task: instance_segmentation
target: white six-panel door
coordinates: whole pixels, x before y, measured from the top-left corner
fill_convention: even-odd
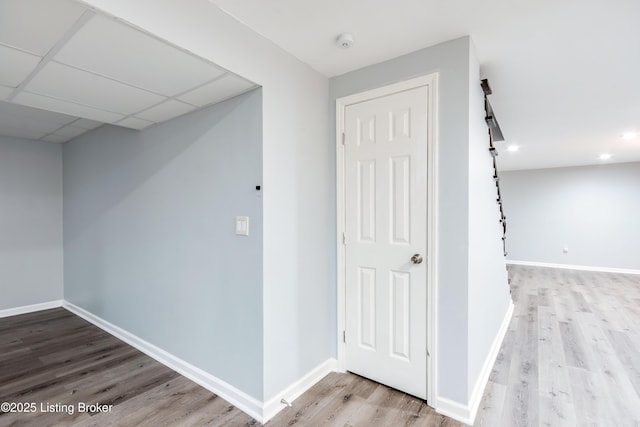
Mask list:
[[[345,148],[344,178],[345,182],[345,303],[346,307],[345,324],[346,368],[350,371],[424,399],[427,395],[427,144],[428,85],[347,106],[344,114]]]

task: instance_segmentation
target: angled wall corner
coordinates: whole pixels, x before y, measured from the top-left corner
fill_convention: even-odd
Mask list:
[[[260,89],[141,131],[104,126],[65,144],[63,149],[64,217],[64,297],[66,301],[213,375],[258,400],[262,399],[263,380],[262,313],[262,197],[254,188],[262,179],[262,98]],[[251,235],[235,236],[234,217],[239,214],[251,217]]]
[[[331,147],[327,144],[329,123],[327,107],[328,79],[222,11],[210,2],[195,0],[172,2],[109,0],[84,0],[85,4],[126,21],[154,35],[223,67],[262,86],[262,213],[264,222],[262,252],[262,325],[259,338],[264,357],[261,363],[263,389],[256,396],[264,402],[269,402],[332,357],[335,317],[334,287],[335,259],[331,229],[335,227],[334,212],[333,161]]]
[[[470,42],[469,61],[469,204],[468,219],[469,223],[468,306],[468,404],[470,420],[473,421],[511,316],[512,306],[502,242],[503,231],[500,221],[499,206],[496,202],[497,197],[496,184],[494,180],[493,159],[489,151],[489,137],[487,124],[485,123],[484,96],[480,83],[480,69],[473,44]],[[499,164],[499,156],[496,160]]]
[[[63,294],[62,199],[62,147],[57,144],[0,136],[0,237],[0,290],[2,295],[0,299],[0,311],[60,300]]]

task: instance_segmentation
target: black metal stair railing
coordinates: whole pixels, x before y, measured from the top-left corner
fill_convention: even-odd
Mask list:
[[[500,180],[498,172],[497,163],[496,159],[498,155],[498,151],[494,145],[494,141],[503,141],[504,137],[494,113],[487,97],[492,94],[491,89],[486,78],[480,81],[484,93],[485,121],[488,125],[489,143],[489,151],[492,157],[493,167],[493,177],[496,187],[497,197],[496,201],[499,207],[500,217],[500,222],[502,225],[503,234],[502,239],[503,249],[503,253],[505,257],[507,256],[506,243],[506,234],[507,226],[500,186]]]

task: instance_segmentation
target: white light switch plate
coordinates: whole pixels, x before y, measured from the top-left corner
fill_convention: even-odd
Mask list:
[[[235,234],[237,235],[248,236],[249,234],[249,217],[247,216],[236,216],[236,225]]]

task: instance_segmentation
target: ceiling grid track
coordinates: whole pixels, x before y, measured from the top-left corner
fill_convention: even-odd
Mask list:
[[[6,101],[13,101],[16,96],[20,93],[47,64],[53,60],[53,58],[77,32],[95,15],[95,11],[87,10],[80,17],[69,29],[45,55],[31,72],[13,91]]]
[[[200,56],[114,16],[74,1],[51,2],[47,0],[9,0],[0,3],[0,16],[10,18],[0,32],[0,58],[5,59],[0,77],[0,135],[57,143],[64,143],[104,124],[110,124],[138,131],[256,89],[258,85]]]

